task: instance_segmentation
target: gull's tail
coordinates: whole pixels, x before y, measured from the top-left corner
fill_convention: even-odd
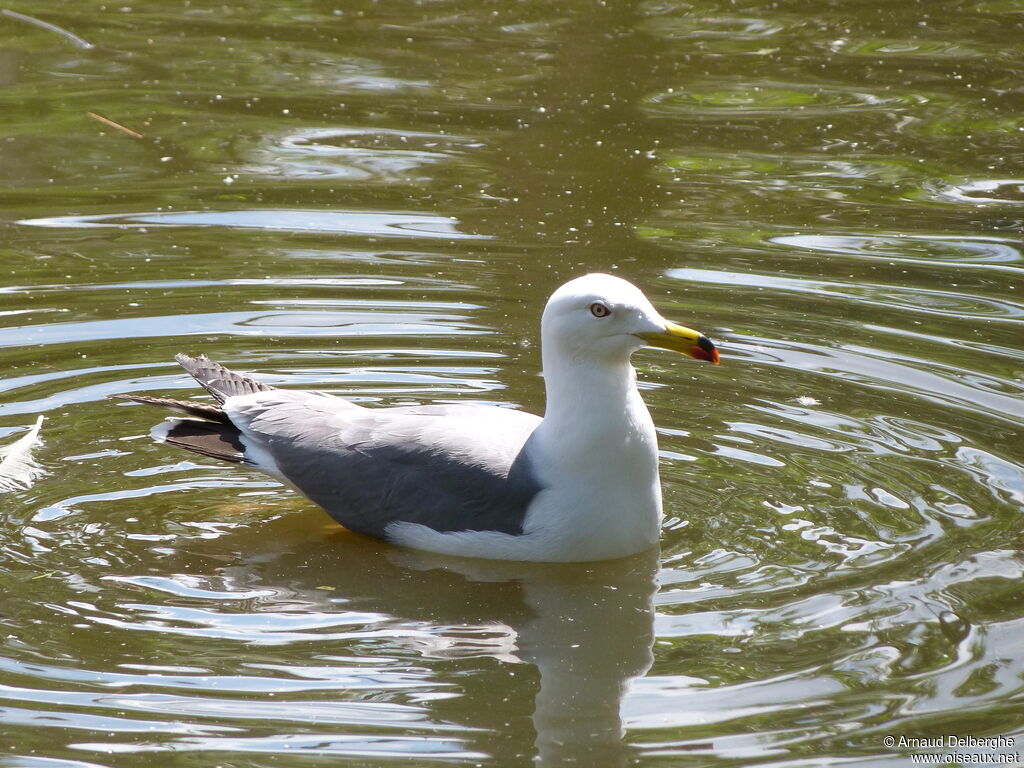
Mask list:
[[[156,440],[199,454],[235,463],[246,463],[245,448],[240,430],[234,425],[221,406],[229,397],[273,390],[270,386],[237,374],[204,356],[193,358],[179,353],[175,359],[193,378],[217,400],[217,404],[142,395],[115,395],[114,398],[160,407],[182,413],[193,418],[169,420],[155,427],[151,433]]]
[[[261,391],[273,391],[273,387],[238,374],[211,360],[204,355],[194,358],[179,353],[176,357],[177,362],[205,389],[222,404],[229,397],[254,393]]]

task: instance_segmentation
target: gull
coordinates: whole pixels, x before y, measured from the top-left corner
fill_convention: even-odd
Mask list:
[[[549,297],[540,322],[546,409],[543,417],[503,407],[484,405],[433,405],[367,408],[331,394],[279,389],[231,371],[208,358],[177,355],[177,362],[214,398],[214,403],[137,395],[118,395],[126,400],[173,409],[189,416],[166,421],[153,429],[153,438],[174,447],[263,471],[304,495],[346,528],[405,547],[458,556],[525,561],[584,562],[628,556],[650,548],[659,540],[662,500],[655,426],[637,387],[630,356],[644,345],[660,347],[717,364],[720,356],[711,341],[701,333],[665,320],[636,286],[610,274],[588,274],[562,285]]]

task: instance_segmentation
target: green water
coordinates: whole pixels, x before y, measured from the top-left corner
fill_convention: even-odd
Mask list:
[[[388,765],[905,766],[913,760],[899,738],[1003,737],[1001,745],[954,749],[992,761],[1024,752],[1024,4],[1018,0],[899,2],[465,2],[19,2],[6,7],[55,27],[0,15],[0,444],[12,443],[43,413],[42,477],[31,488],[0,495],[0,765],[21,768]],[[451,560],[390,548],[331,528],[326,516],[265,477],[153,445],[147,433],[160,414],[105,399],[119,392],[195,394],[172,355],[201,352],[276,385],[330,390],[369,405],[478,401],[543,410],[537,318],[549,292],[585,271],[613,271],[639,284],[668,318],[705,330],[722,348],[719,368],[648,350],[635,359],[661,439],[666,515],[660,552],[602,565],[547,567]],[[91,111],[143,134],[138,139],[87,116]]]

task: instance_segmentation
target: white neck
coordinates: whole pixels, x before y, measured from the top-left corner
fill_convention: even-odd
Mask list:
[[[595,360],[562,353],[547,343],[542,351],[546,394],[546,406],[545,419],[560,421],[568,417],[588,416],[582,423],[593,422],[598,415],[602,420],[617,415],[624,399],[639,398],[635,383],[635,372],[628,359]],[[600,408],[598,412],[588,411],[592,408]]]
[[[557,450],[551,458],[561,464],[579,465],[577,469],[589,468],[601,474],[608,468],[599,466],[600,460],[619,461],[631,459],[630,466],[648,464],[647,470],[657,471],[656,438],[649,414],[636,386],[635,371],[627,359],[616,361],[594,361],[545,353],[544,370],[547,401],[544,420],[538,429],[546,447]]]
[[[539,470],[548,478],[553,506],[559,510],[557,519],[538,519],[533,522],[545,528],[554,527],[549,535],[575,540],[571,547],[594,550],[594,556],[613,557],[639,551],[657,542],[661,512],[661,500],[656,435],[651,418],[636,386],[634,370],[625,356],[618,360],[593,360],[547,345],[543,351],[547,401],[546,415],[534,434],[537,455],[544,464]]]

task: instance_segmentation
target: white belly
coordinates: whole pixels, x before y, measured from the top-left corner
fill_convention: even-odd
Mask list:
[[[592,456],[584,466],[573,466],[570,473],[556,461],[539,464],[545,488],[533,500],[526,514],[523,533],[519,535],[482,531],[439,532],[421,524],[394,523],[385,530],[388,540],[400,545],[446,554],[495,559],[562,562],[587,561],[624,557],[650,548],[658,541],[662,516],[661,495],[655,452],[644,445],[631,454],[617,453],[614,465],[608,456]]]

